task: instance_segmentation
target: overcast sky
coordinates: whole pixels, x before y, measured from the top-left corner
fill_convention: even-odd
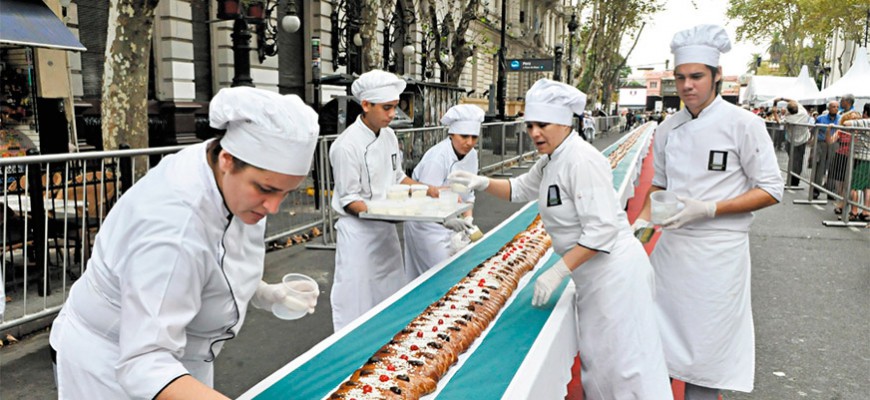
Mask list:
[[[736,28],[741,24],[739,20],[728,21],[725,15],[728,4],[728,0],[696,0],[694,7],[691,0],[668,0],[664,10],[651,17],[647,23],[635,48],[628,60],[628,65],[633,68],[633,73],[637,74],[637,67],[647,65],[657,70],[663,70],[666,58],[670,60],[669,68],[673,68],[673,56],[670,51],[670,42],[675,33],[699,24],[719,24],[724,26],[732,42],[732,50],[719,58],[725,75],[739,75],[746,72],[746,65],[751,58],[752,53],[762,53],[766,45],[755,45],[749,41],[736,42]],[[623,51],[627,52],[631,45],[631,41],[626,41],[623,45]]]

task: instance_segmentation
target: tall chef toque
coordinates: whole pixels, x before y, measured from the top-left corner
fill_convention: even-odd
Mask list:
[[[582,115],[586,104],[586,95],[575,87],[559,82],[546,79],[540,79],[528,90],[525,99],[526,103],[524,117],[526,121],[551,123],[568,126],[572,126],[574,114]]]
[[[352,85],[352,93],[360,102],[365,101],[376,104],[394,101],[399,99],[406,86],[406,82],[395,75],[381,70],[373,70],[360,75]]]
[[[675,66],[690,63],[699,63],[714,67],[719,66],[719,57],[721,53],[727,53],[731,48],[731,43],[726,31],[721,26],[704,24],[696,26],[692,28],[676,33],[673,38],[671,44],[671,50],[674,55],[675,61]]]
[[[318,115],[296,95],[282,95],[265,90],[247,87],[223,88],[210,102],[209,118],[212,128],[227,130],[221,141],[221,146],[236,158],[256,167],[275,172],[291,175],[307,175],[310,169],[315,145],[319,131]]]
[[[480,127],[482,122],[484,121],[485,113],[480,107],[469,104],[462,104],[451,107],[444,115],[440,121],[442,125],[448,126],[448,133],[466,135],[479,136]]]

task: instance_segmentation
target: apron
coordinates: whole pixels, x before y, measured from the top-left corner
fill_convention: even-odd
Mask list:
[[[395,225],[387,222],[360,219],[355,216],[340,217],[336,225],[337,237],[335,273],[331,296],[332,311],[334,328],[336,332],[400,289],[405,282],[401,249]]]
[[[410,222],[404,224],[403,231],[405,242],[405,282],[412,281],[424,273],[433,266],[451,256],[451,238],[455,232],[437,223],[425,222]]]
[[[672,394],[656,321],[653,301],[655,288],[653,272],[642,246],[630,234],[624,234],[618,239],[612,253],[600,253],[571,273],[576,289],[575,299],[581,364],[581,378],[586,398],[590,400],[634,399],[672,399]]]
[[[670,373],[672,377],[700,386],[748,392],[753,388],[755,362],[754,329],[751,310],[750,277],[751,273],[748,233],[741,232],[687,230],[664,230],[651,256],[651,261],[655,268],[657,286],[656,299],[658,321]]]
[[[662,400],[672,398],[660,336],[655,316],[654,297],[655,283],[652,269],[643,247],[633,236],[615,195],[609,164],[595,148],[572,133],[549,157],[549,162],[541,161],[528,173],[511,181],[512,192],[519,196],[536,195],[541,216],[545,227],[553,238],[553,250],[561,255],[579,245],[599,250],[598,254],[574,270],[571,275],[576,287],[575,303],[581,364],[581,380],[588,400],[639,399]]]

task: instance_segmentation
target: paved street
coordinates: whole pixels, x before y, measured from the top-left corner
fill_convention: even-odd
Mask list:
[[[757,340],[756,388],[753,394],[726,393],[725,398],[774,400],[791,399],[864,399],[870,391],[870,264],[870,229],[825,228],[820,221],[834,218],[831,208],[791,204],[795,197],[805,198],[806,192],[787,193],[784,203],[758,213],[751,235],[753,266],[753,301]],[[312,276],[319,282],[322,293],[315,314],[296,321],[279,321],[269,313],[252,308],[239,337],[228,342],[216,363],[216,388],[229,396],[237,396],[262,379],[332,333],[329,293],[332,280],[334,252],[295,247],[267,253],[266,280],[274,283],[287,272],[300,272]],[[48,358],[47,333],[41,333],[0,350],[0,399],[43,399],[56,397]],[[483,193],[478,200],[475,220],[485,231],[490,229],[521,206],[499,201]],[[618,137],[614,135],[594,143],[601,149]]]

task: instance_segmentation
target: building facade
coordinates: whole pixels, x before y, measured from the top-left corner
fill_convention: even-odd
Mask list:
[[[333,97],[347,94],[347,84],[358,74],[369,68],[364,58],[376,52],[381,60],[374,66],[405,76],[418,93],[444,97],[440,88],[459,87],[459,92],[446,97],[438,111],[458,101],[472,102],[490,111],[498,76],[498,52],[500,37],[502,1],[506,1],[506,59],[553,59],[556,44],[568,43],[567,23],[571,14],[570,0],[498,0],[482,3],[478,12],[482,16],[471,21],[466,37],[473,49],[457,82],[447,82],[433,58],[431,38],[418,2],[410,0],[294,0],[296,13],[301,21],[301,29],[292,34],[277,29],[277,50],[274,56],[259,57],[258,34],[273,29],[288,11],[288,0],[284,0],[274,9],[272,25],[260,30],[251,24],[250,75],[256,87],[283,93],[299,94],[311,105],[326,105]],[[231,85],[234,77],[233,22],[219,19],[217,11],[220,5],[216,0],[161,0],[156,8],[149,73],[149,143],[153,146],[188,143],[208,136],[207,117],[208,101],[220,89]],[[61,7],[59,0],[43,0],[80,40],[86,51],[56,51],[49,67],[47,55],[28,56],[28,52],[43,53],[22,48],[4,48],[5,65],[14,71],[17,64],[31,64],[38,77],[53,76],[51,83],[40,85],[41,90],[54,90],[53,96],[63,100],[68,133],[51,141],[76,144],[83,149],[102,149],[100,107],[109,14],[106,0],[75,0],[66,8]],[[508,116],[519,112],[525,92],[538,78],[553,76],[552,72],[511,72],[507,69]],[[372,34],[361,31],[360,24],[363,17],[377,19],[377,29]],[[425,118],[412,118],[418,126],[437,124],[434,114]],[[42,147],[36,129],[27,133]],[[449,63],[456,62],[448,52],[439,56]],[[440,7],[452,2],[435,0]],[[8,74],[11,80],[28,82]]]

